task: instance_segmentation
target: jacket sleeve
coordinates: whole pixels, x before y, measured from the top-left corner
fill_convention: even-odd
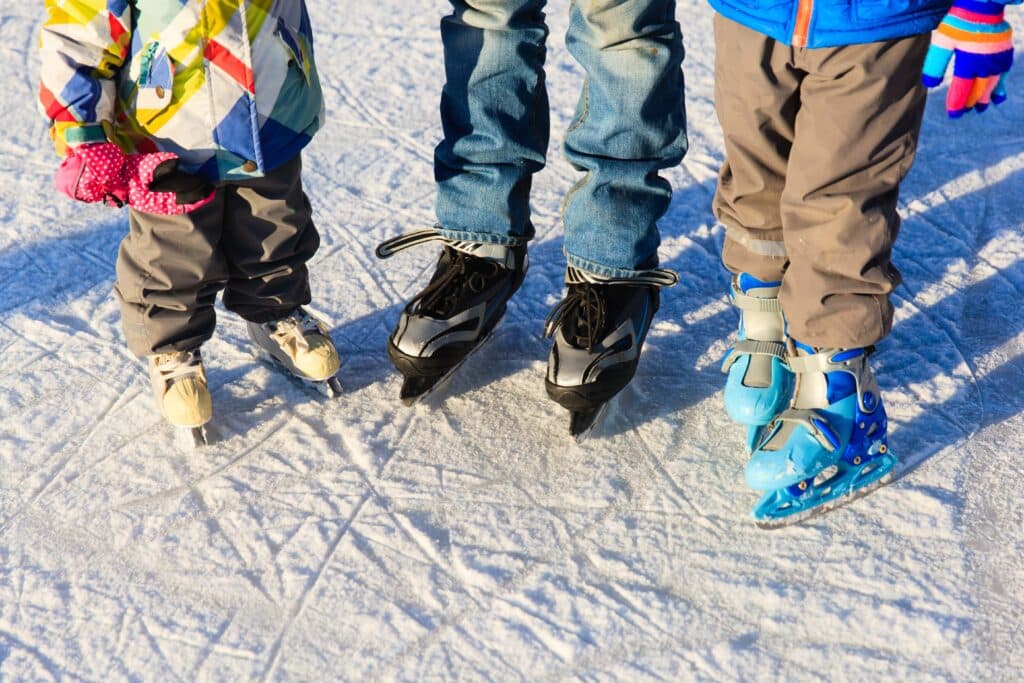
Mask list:
[[[50,123],[50,132],[58,153],[65,156],[69,145],[106,140],[104,125],[110,126],[115,118],[116,74],[125,62],[131,39],[131,10],[127,0],[45,0],[47,16],[42,29],[40,42],[41,58],[40,106]]]

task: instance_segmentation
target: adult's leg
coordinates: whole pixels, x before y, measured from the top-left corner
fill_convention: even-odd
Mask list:
[[[138,356],[190,350],[198,347],[212,336],[215,326],[214,305],[217,293],[227,281],[227,266],[219,246],[224,215],[224,197],[219,191],[214,200],[189,214],[174,216],[163,216],[129,210],[130,233],[121,243],[116,267],[117,277],[115,291],[121,303],[123,325],[130,350]]]
[[[919,78],[929,41],[927,34],[908,38],[845,47],[802,51],[798,64],[808,73],[801,85],[801,103],[781,207],[785,244],[790,263],[779,296],[791,336],[812,347],[864,347],[881,340],[891,329],[893,308],[888,297],[901,278],[890,259],[900,223],[897,208],[899,186],[913,163],[926,97]]]
[[[224,306],[251,322],[262,323],[281,318],[300,306],[311,302],[307,263],[319,246],[319,237],[311,216],[311,208],[301,184],[301,156],[297,157],[272,171],[262,178],[244,181],[230,188],[225,197],[225,225],[222,246],[229,268],[230,277],[224,293]]]
[[[543,10],[546,0],[452,0],[453,12],[440,22],[444,47],[446,80],[441,99],[441,115],[444,138],[435,150],[435,177],[437,184],[436,214],[445,238],[506,245],[519,244],[534,236],[528,207],[532,175],[543,168],[549,136],[549,110],[543,70],[547,32]]]
[[[572,5],[567,47],[588,74],[577,111],[566,138],[565,153],[574,166],[585,173],[565,200],[565,249],[569,265],[603,276],[625,278],[657,265],[658,232],[657,221],[667,211],[673,191],[658,171],[678,165],[686,151],[682,35],[675,17],[675,0],[576,0]]]

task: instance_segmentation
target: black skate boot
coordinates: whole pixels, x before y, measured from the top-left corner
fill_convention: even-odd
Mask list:
[[[443,249],[430,283],[407,304],[388,342],[388,355],[405,380],[399,395],[404,404],[411,405],[424,398],[442,385],[469,356],[486,342],[505,314],[507,301],[520,288],[528,266],[526,244],[508,246],[451,240],[443,237],[435,228],[405,234],[383,243],[376,250],[378,257],[386,258],[401,250],[431,241],[442,241]]]
[[[642,271],[639,277],[628,279],[604,278],[569,266],[566,273],[567,294],[547,318],[545,335],[555,338],[548,364],[546,387],[549,397],[570,411],[570,434],[582,442],[597,423],[609,401],[629,383],[635,373],[644,340],[660,302],[659,287],[675,285],[679,277],[672,271],[657,269]]]

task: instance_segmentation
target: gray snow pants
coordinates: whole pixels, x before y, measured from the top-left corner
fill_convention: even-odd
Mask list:
[[[782,281],[780,302],[793,338],[816,347],[863,347],[877,342],[890,332],[894,312],[888,296],[902,278],[889,259],[900,224],[897,207],[899,187],[914,161],[926,96],[920,77],[929,41],[929,35],[835,48],[802,49],[783,44],[716,15],[716,108],[725,138],[726,155],[714,204],[715,215],[727,228],[722,260],[731,272],[747,272],[764,281]]]
[[[198,347],[212,336],[215,326],[214,302],[221,289],[225,307],[247,320],[259,323],[279,318],[311,300],[306,263],[319,247],[319,237],[311,217],[311,207],[301,185],[301,157],[297,157],[261,178],[228,184],[218,189],[214,201],[184,216],[159,216],[130,210],[130,234],[120,244],[115,291],[122,305],[122,321],[130,350],[139,356]]]

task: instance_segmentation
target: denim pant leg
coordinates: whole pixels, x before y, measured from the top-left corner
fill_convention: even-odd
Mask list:
[[[543,168],[549,137],[549,110],[543,70],[547,32],[543,10],[546,0],[452,0],[453,12],[440,22],[445,55],[446,83],[442,92],[441,115],[444,138],[435,151],[436,213],[443,234],[448,238],[498,244],[520,244],[534,236],[528,207],[532,175]]]
[[[671,185],[657,173],[680,163],[687,149],[682,70],[683,50],[681,30],[675,19],[676,0],[574,0],[566,45],[588,74],[575,118],[566,137],[565,154],[585,175],[569,193],[564,206],[566,255],[570,265],[605,276],[629,278],[638,271],[656,266],[659,237],[656,221],[666,213],[672,196]]]

